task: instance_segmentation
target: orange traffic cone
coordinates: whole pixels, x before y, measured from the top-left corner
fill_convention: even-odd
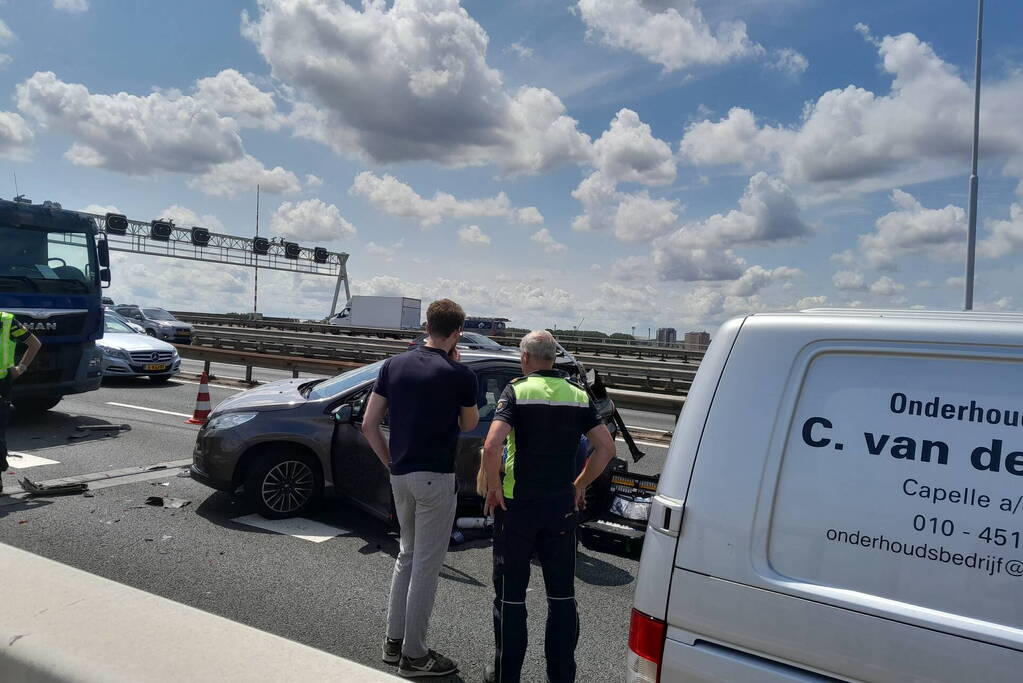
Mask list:
[[[204,371],[200,379],[200,385],[197,396],[196,404],[192,418],[185,420],[187,424],[205,425],[208,420],[211,411],[211,407],[207,373]]]

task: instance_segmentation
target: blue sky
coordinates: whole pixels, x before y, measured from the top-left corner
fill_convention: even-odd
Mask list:
[[[975,11],[970,2],[839,3],[810,0],[506,0],[407,0],[358,3],[327,0],[120,2],[101,0],[8,0],[0,6],[0,95],[0,197],[14,195],[13,175],[28,196],[94,212],[113,207],[141,221],[163,216],[233,234],[253,234],[256,182],[262,186],[261,231],[351,253],[349,268],[355,293],[456,298],[473,314],[505,315],[521,326],[582,326],[614,331],[672,326],[682,330],[708,328],[735,314],[818,305],[953,308],[962,306]],[[985,43],[977,308],[1017,309],[1023,232],[1023,52],[1016,35],[1023,9],[1017,2],[989,1]],[[113,295],[119,300],[209,311],[242,310],[251,302],[251,274],[241,269],[118,255]],[[333,289],[327,280],[280,274],[260,278],[265,313],[322,318]]]

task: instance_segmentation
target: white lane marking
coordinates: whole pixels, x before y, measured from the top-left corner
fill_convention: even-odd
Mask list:
[[[301,517],[277,520],[269,520],[257,514],[251,514],[246,516],[233,519],[232,522],[248,525],[273,532],[316,543],[321,543],[340,535],[349,533],[348,530],[335,527]]]
[[[192,415],[158,409],[113,402],[107,402],[107,405],[138,410],[187,418],[194,417]]]
[[[18,470],[44,465],[59,464],[59,461],[52,460],[26,453],[20,452],[9,451],[7,459],[11,469]]]
[[[631,430],[661,432],[666,433],[672,431],[669,429],[663,429],[650,427],[646,427],[625,425],[627,429]]]
[[[208,383],[208,386],[212,388],[218,388],[240,392],[245,391],[248,389],[216,384],[212,383]],[[174,378],[172,382],[185,384],[200,385],[200,382],[198,382]],[[232,378],[223,378],[227,380]]]
[[[667,449],[668,445],[638,440],[634,440],[635,444],[649,447],[662,448]],[[615,440],[619,442],[625,443],[624,439],[618,438]]]

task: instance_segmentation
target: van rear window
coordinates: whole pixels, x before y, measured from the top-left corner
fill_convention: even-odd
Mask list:
[[[785,577],[855,591],[1016,628],[1023,627],[1017,596],[1023,588],[1023,391],[1023,362],[922,356],[837,354],[820,355],[811,365],[803,383],[787,439],[772,516],[768,553],[772,567]]]

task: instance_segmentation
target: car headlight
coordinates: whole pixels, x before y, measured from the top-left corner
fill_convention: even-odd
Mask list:
[[[257,416],[257,412],[249,413],[229,413],[216,416],[209,421],[207,425],[207,429],[229,429],[234,428],[249,421]]]
[[[130,360],[129,354],[123,350],[111,347],[101,346],[100,348],[107,357],[123,360]]]

